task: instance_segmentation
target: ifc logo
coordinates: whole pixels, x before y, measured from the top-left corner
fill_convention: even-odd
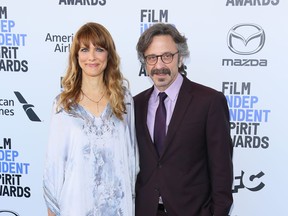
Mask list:
[[[254,54],[258,52],[263,48],[265,41],[265,33],[263,29],[259,25],[253,24],[248,24],[250,23],[246,24],[238,24],[234,26],[229,30],[227,40],[227,44],[229,49],[233,52],[240,55],[250,55]]]

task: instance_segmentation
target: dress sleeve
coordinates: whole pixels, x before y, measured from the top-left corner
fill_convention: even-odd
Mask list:
[[[139,171],[139,160],[138,147],[136,137],[135,121],[134,108],[134,103],[133,98],[130,92],[131,91],[126,90],[125,99],[126,107],[127,111],[126,120],[128,125],[130,136],[130,144],[128,152],[129,152],[129,160],[131,185],[132,190],[133,202],[135,199],[135,186],[137,175]]]
[[[56,216],[60,216],[59,203],[62,187],[64,182],[65,166],[67,155],[68,140],[67,137],[67,127],[65,127],[64,115],[62,111],[57,112],[56,108],[57,106],[57,99],[54,100],[52,111],[49,131],[48,144],[46,150],[46,155],[44,167],[43,182],[44,198],[47,206]]]

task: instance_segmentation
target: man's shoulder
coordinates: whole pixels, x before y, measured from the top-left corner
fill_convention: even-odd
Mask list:
[[[202,84],[198,82],[192,81],[190,79],[186,78],[183,83],[183,88],[188,89],[188,87],[192,91],[196,93],[200,93],[200,92],[204,94],[219,94],[219,91],[207,85]]]
[[[133,97],[134,101],[142,100],[151,94],[152,92],[153,87],[151,88],[149,88],[139,93],[134,96]]]

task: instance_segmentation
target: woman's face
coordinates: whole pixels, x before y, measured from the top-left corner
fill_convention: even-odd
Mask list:
[[[80,48],[78,52],[78,62],[80,66],[82,69],[83,76],[88,76],[92,77],[103,76],[103,73],[107,65],[108,59],[108,52],[104,48],[96,46],[96,48],[91,42],[89,46],[90,47],[85,47],[84,44],[80,43]]]

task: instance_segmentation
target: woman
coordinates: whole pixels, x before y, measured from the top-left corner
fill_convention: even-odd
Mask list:
[[[44,196],[48,209],[48,216],[104,216],[115,215],[130,216],[134,215],[134,188],[136,176],[138,172],[138,153],[135,136],[134,119],[134,108],[133,99],[128,89],[124,84],[124,79],[119,68],[120,61],[112,37],[105,27],[96,23],[87,23],[78,30],[74,37],[69,56],[69,63],[67,71],[62,81],[64,90],[55,100],[53,109],[44,175]]]

